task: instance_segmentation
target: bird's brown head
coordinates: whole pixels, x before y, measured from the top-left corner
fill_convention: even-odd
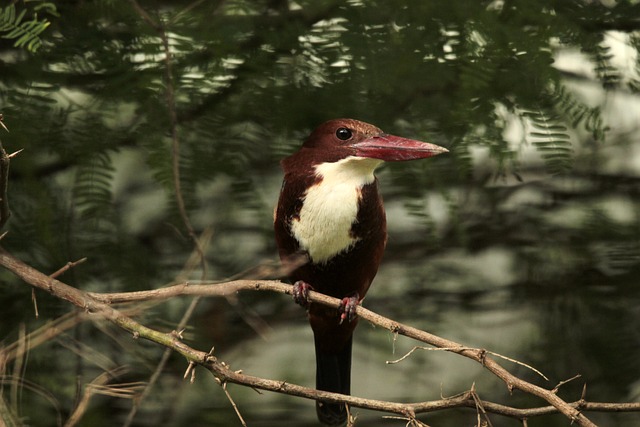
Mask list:
[[[315,129],[303,144],[303,149],[311,149],[315,151],[320,161],[334,161],[350,157],[371,158],[386,161],[403,161],[430,157],[449,151],[444,148],[436,145],[387,134],[377,127],[367,123],[352,119],[336,119],[325,122]]]

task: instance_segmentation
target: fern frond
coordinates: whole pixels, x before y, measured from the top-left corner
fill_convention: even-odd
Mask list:
[[[622,79],[620,72],[617,68],[613,66],[611,61],[613,57],[611,51],[611,47],[605,44],[602,35],[599,35],[597,40],[590,43],[582,49],[590,55],[594,65],[594,70],[604,89],[612,89],[620,86]]]
[[[0,31],[11,31],[19,26],[27,10],[22,10],[18,16],[16,16],[16,12],[15,5],[12,4],[3,9],[0,9]]]
[[[82,218],[96,218],[104,216],[105,213],[111,210],[112,194],[111,186],[112,186],[114,168],[109,154],[104,152],[99,152],[78,167],[76,173],[74,191],[74,202],[79,211]]]
[[[38,19],[37,13],[34,13],[33,18],[27,21],[24,20],[26,9],[17,13],[15,6],[16,5],[12,4],[0,9],[0,33],[3,33],[2,38],[14,40],[14,47],[25,48],[31,52],[35,52],[41,47],[42,43],[40,36],[51,24],[49,20],[45,19]],[[49,7],[53,6],[55,12],[55,5],[48,3]]]
[[[634,75],[630,77],[628,83],[627,83],[630,90],[636,93],[640,92],[640,55],[636,55],[635,71]],[[634,48],[636,52],[640,52],[640,35],[635,34],[631,34],[629,40],[630,45]]]
[[[520,113],[527,120],[529,131],[527,132],[528,140],[536,147],[545,163],[547,170],[554,175],[568,171],[572,165],[572,155],[573,151],[570,138],[567,127],[562,122],[559,116],[541,109],[535,110],[525,110]]]
[[[571,121],[571,127],[576,128],[582,125],[586,130],[590,132],[595,140],[601,142],[605,141],[605,136],[607,129],[604,125],[602,120],[600,108],[596,106],[592,108],[580,102],[563,86],[559,86],[552,95],[552,101],[557,110]]]
[[[473,157],[470,150],[470,146],[473,142],[472,138],[469,138],[468,134],[459,141],[455,141],[452,145],[452,152],[456,160],[456,170],[462,179],[467,179],[471,177],[473,172]]]

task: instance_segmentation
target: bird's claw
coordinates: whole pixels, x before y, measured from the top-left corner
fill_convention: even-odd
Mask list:
[[[308,308],[310,303],[309,298],[309,291],[313,290],[312,286],[307,283],[303,281],[298,281],[293,284],[292,296],[293,295],[294,302],[303,307]]]
[[[346,320],[351,323],[356,317],[356,309],[360,302],[359,295],[356,293],[355,295],[348,297],[343,298],[338,309],[340,316],[340,325]]]

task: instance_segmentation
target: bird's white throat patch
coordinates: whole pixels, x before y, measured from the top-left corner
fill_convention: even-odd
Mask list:
[[[349,157],[336,162],[319,164],[315,169],[317,176],[322,179],[319,183],[309,188],[304,196],[303,203],[298,219],[293,220],[291,227],[294,236],[298,241],[302,249],[307,251],[314,263],[324,263],[336,255],[351,247],[358,240],[350,234],[352,225],[357,219],[358,208],[362,187],[375,181],[374,171],[382,162],[382,160],[357,157]]]

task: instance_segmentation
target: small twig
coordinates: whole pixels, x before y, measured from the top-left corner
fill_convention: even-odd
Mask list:
[[[139,408],[151,392],[154,386],[158,380],[172,353],[173,352],[165,350],[162,356],[150,378],[146,386],[138,398],[133,403],[125,421],[122,427],[127,427],[132,424]]]
[[[8,220],[11,214],[8,202],[8,180],[11,156],[10,158],[0,141],[0,229],[4,226]],[[6,128],[0,118],[0,122],[6,131]]]
[[[394,360],[384,362],[388,364],[395,364],[404,360],[417,350],[434,351],[448,351],[456,353],[460,353],[462,351],[481,351],[511,362],[526,367],[539,375],[543,378],[548,381],[548,378],[539,370],[525,363],[498,353],[482,349],[466,347],[433,347],[415,346],[401,358]]]
[[[39,313],[37,301],[36,290],[37,289],[33,288],[32,287],[31,298],[34,308],[34,315],[37,320],[39,317]]]
[[[477,413],[478,427],[481,427],[482,423],[480,422],[483,416],[486,422],[489,427],[493,427],[493,426],[484,407],[484,403],[479,397],[475,388],[475,383],[473,383],[470,392],[470,394],[476,406]]]
[[[444,347],[440,348],[419,346],[414,346],[412,349],[399,359],[387,361],[384,363],[389,364],[396,364],[401,362],[407,358],[417,350],[434,351],[445,351],[458,352],[462,350],[475,350],[467,347]],[[394,334],[394,339],[397,334],[398,333]]]
[[[227,383],[223,382],[221,385],[224,392],[236,413],[241,423],[244,427],[248,427],[238,408],[227,389]]]
[[[127,427],[132,424],[139,409],[151,392],[161,375],[173,352],[172,347],[167,347],[149,380],[146,388],[132,406],[123,427]],[[199,297],[195,297],[190,303],[177,326],[177,334],[176,338],[182,339],[181,334],[195,310],[199,301]],[[194,260],[194,254],[186,262],[185,266],[179,277],[187,277],[197,263]],[[205,230],[202,237],[202,247],[206,247],[211,238],[211,230]],[[195,382],[195,369],[191,369],[191,383]]]
[[[65,272],[79,264],[83,263],[88,259],[85,257],[74,262],[67,262],[65,265],[55,272],[49,275],[52,278],[56,278]],[[33,287],[31,299],[34,307],[34,315],[36,319],[39,318],[39,313],[37,301],[37,296],[34,288]]]
[[[164,53],[164,64],[165,96],[169,117],[169,121],[171,140],[171,158],[174,192],[175,197],[180,217],[200,257],[204,277],[206,277],[207,266],[203,248],[202,248],[187,212],[181,186],[180,155],[180,141],[178,131],[178,121],[177,108],[175,96],[175,86],[173,74],[172,54],[169,37],[163,24],[153,19],[145,9],[140,6],[136,0],[130,0],[130,2],[140,17],[151,27],[157,32],[162,42]]]
[[[23,378],[24,374],[23,369],[26,365],[27,356],[27,348],[29,348],[28,341],[28,336],[26,333],[26,327],[24,323],[20,323],[19,330],[19,336],[17,342],[19,347],[19,351],[23,356],[15,359],[13,370],[15,378]],[[19,406],[20,401],[19,396],[21,390],[22,382],[18,381],[11,384],[10,392],[11,400],[12,412],[17,415],[20,415]]]
[[[86,411],[88,407],[91,397],[96,393],[108,395],[114,397],[132,398],[136,393],[136,389],[141,384],[137,383],[123,384],[105,387],[111,380],[127,372],[127,367],[121,367],[116,369],[103,373],[97,377],[86,386],[82,397],[65,423],[63,427],[72,427],[78,423]]]
[[[189,361],[188,367],[187,368],[183,376],[183,379],[185,379],[189,376],[191,376],[190,382],[193,384],[195,381],[195,369],[196,365],[194,361]]]
[[[582,375],[578,374],[573,377],[569,378],[570,379],[560,381],[551,391],[552,393],[556,394],[561,386],[577,379],[581,377],[581,376]]]
[[[51,416],[49,420],[51,424],[59,426],[62,425],[62,410],[58,401],[54,395],[48,390],[40,385],[21,377],[5,376],[0,376],[0,381],[4,384],[12,385],[17,383],[23,389],[31,391],[47,401],[50,406],[55,410],[55,421],[51,420]],[[19,418],[20,422],[16,425],[23,425],[25,419]],[[0,421],[4,421],[4,419],[0,417]],[[2,412],[0,415],[4,415]]]
[[[178,12],[171,18],[170,23],[172,23],[178,20],[183,16],[206,1],[207,0],[197,0],[192,3],[188,5],[183,9]],[[221,4],[224,2],[218,2]]]
[[[549,380],[542,372],[528,364],[524,363],[512,358],[502,355],[498,353],[486,350],[483,350],[487,353],[500,358],[511,362],[522,366],[529,369],[537,374],[547,381],[549,381]]]
[[[357,415],[353,414],[352,415],[351,408],[347,403],[345,406],[345,407],[347,415],[347,427],[353,427],[355,424],[357,417]]]
[[[146,387],[146,383],[142,382],[131,382],[129,383],[123,383],[108,385],[89,384],[89,386],[93,391],[96,394],[107,396],[120,398],[135,399],[140,393],[143,388]]]
[[[76,261],[70,262],[68,262],[62,267],[53,273],[49,275],[52,278],[56,278],[63,274],[65,272],[74,267],[87,261],[87,260],[86,256]]]
[[[23,356],[25,352],[30,350],[48,341],[88,318],[84,313],[72,312],[64,315],[52,321],[30,333],[26,336],[27,348],[23,348],[19,340],[5,347],[1,351],[2,355],[0,358],[3,362],[7,363],[15,359]]]
[[[430,426],[421,421],[414,417],[401,416],[382,416],[383,419],[393,419],[397,420],[406,421],[405,427],[428,427]]]

